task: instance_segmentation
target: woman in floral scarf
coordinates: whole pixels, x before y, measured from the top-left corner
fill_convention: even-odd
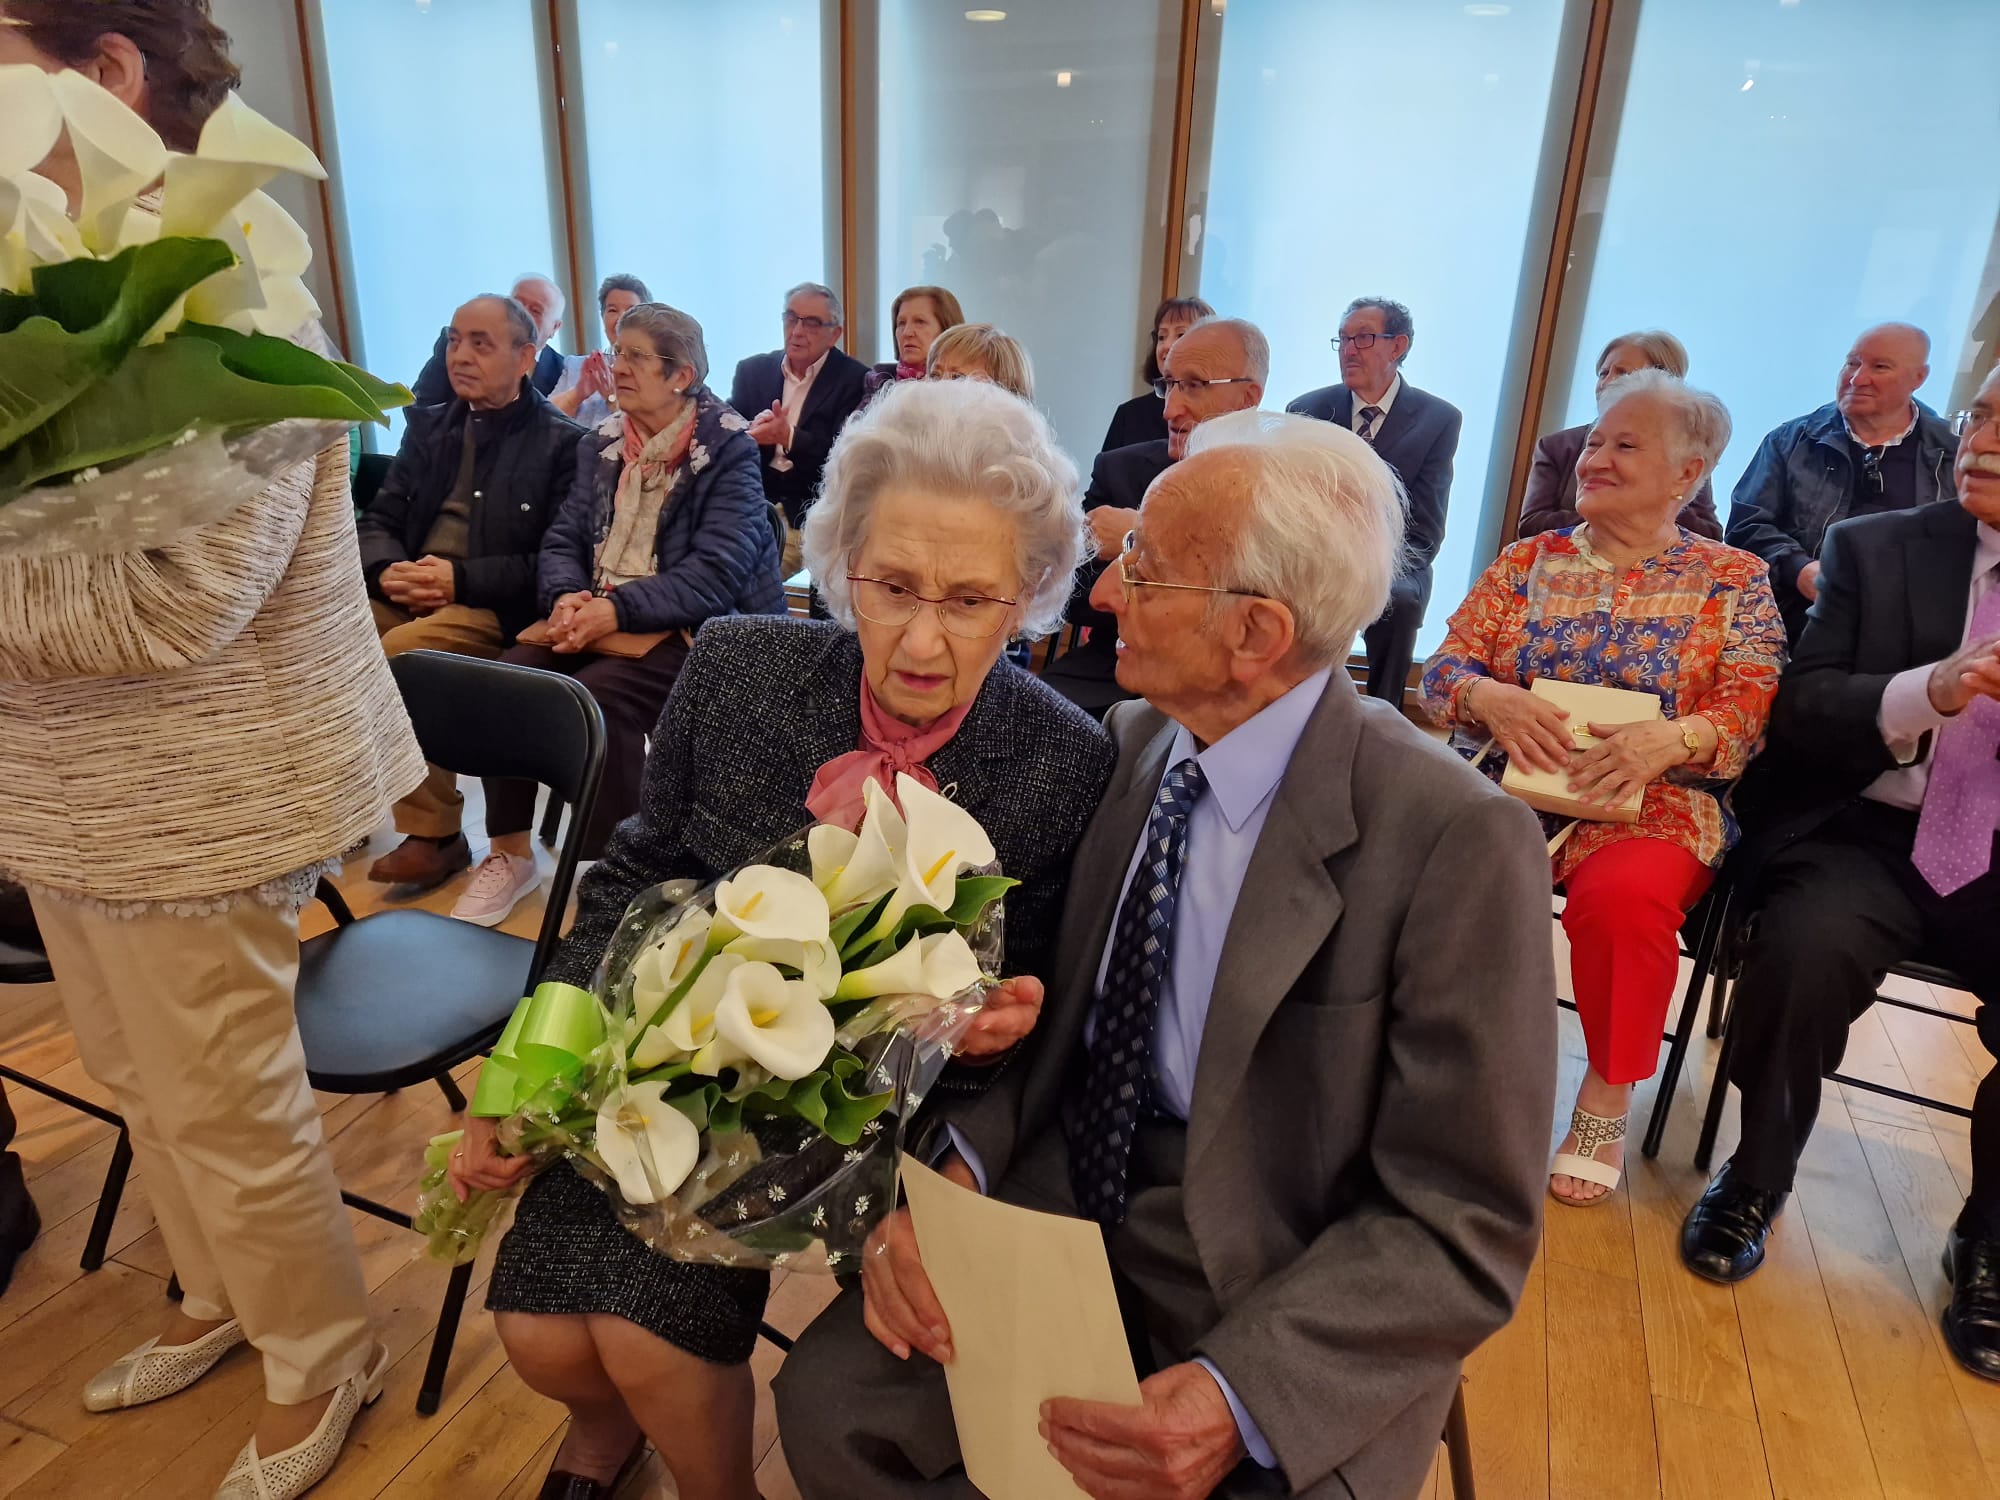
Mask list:
[[[717,615],[785,612],[772,512],[761,485],[757,449],[741,417],[706,387],[708,363],[701,327],[691,316],[662,304],[644,302],[627,311],[617,329],[615,373],[619,410],[578,446],[575,482],[543,541],[538,584],[546,626],[529,630],[503,660],[576,676],[589,687],[606,716],[607,750],[603,783],[583,847],[584,858],[597,858],[612,828],[637,809],[646,744],[698,627]],[[498,924],[539,881],[529,844],[536,789],[532,783],[496,780],[485,784],[490,851],[453,914],[489,927]]]

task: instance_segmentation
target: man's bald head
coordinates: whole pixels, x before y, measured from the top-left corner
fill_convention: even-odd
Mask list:
[[[548,277],[539,273],[527,273],[517,278],[511,290],[512,298],[527,308],[537,327],[539,344],[546,344],[562,326],[567,301],[560,288]]]
[[[1856,340],[1842,365],[1836,392],[1838,406],[1856,436],[1871,444],[1892,441],[1914,421],[1913,398],[1928,376],[1929,338],[1923,330],[1904,322],[1886,322],[1867,329]]]
[[[1169,349],[1162,374],[1168,386],[1165,404],[1170,458],[1178,462],[1185,454],[1189,435],[1200,422],[1227,413],[1260,405],[1269,368],[1269,344],[1259,328],[1244,319],[1210,317],[1197,322]]]

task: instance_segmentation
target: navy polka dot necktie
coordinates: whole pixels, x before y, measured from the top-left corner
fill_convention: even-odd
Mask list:
[[[1126,1211],[1130,1159],[1136,1128],[1153,1096],[1152,1049],[1160,1002],[1171,964],[1173,923],[1186,847],[1189,814],[1206,786],[1199,762],[1189,758],[1175,765],[1162,780],[1149,820],[1144,849],[1120,909],[1081,1086],[1065,1103],[1064,1122],[1070,1149],[1070,1178],[1080,1212],[1108,1227],[1122,1222]]]

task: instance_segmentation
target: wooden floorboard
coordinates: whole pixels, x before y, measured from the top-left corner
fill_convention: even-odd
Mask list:
[[[1679,1267],[1678,1222],[1704,1185],[1690,1161],[1716,1049],[1697,1035],[1658,1161],[1637,1154],[1654,1084],[1636,1090],[1626,1185],[1600,1209],[1548,1207],[1546,1235],[1514,1320],[1468,1362],[1465,1388],[1482,1500],[1826,1500],[2000,1496],[2000,1387],[1963,1373],[1946,1352],[1936,1321],[1947,1291],[1937,1256],[1970,1177],[1966,1122],[1941,1112],[1830,1084],[1816,1135],[1762,1271],[1735,1289],[1706,1284]],[[258,1361],[246,1348],[185,1395],[136,1412],[92,1417],[77,1398],[85,1377],[156,1330],[171,1268],[148,1206],[143,1172],[131,1176],[103,1271],[85,1277],[76,1265],[112,1150],[112,1129],[17,1088],[18,1142],[46,1228],[0,1303],[0,1500],[205,1499],[253,1423],[260,1391]],[[439,1413],[425,1419],[413,1410],[447,1273],[419,1259],[409,1233],[352,1213],[378,1329],[394,1356],[384,1398],[361,1419],[339,1469],[316,1493],[330,1500],[533,1499],[562,1438],[564,1415],[513,1375],[482,1298],[492,1247],[477,1267]],[[454,1123],[437,1088],[424,1085],[391,1097],[320,1095],[331,1153],[345,1186],[408,1208],[425,1139]],[[1851,1074],[1965,1104],[1990,1062],[1971,1028],[1880,1006],[1855,1026],[1845,1066]],[[88,1097],[103,1097],[80,1066],[52,986],[0,990],[0,1058]],[[759,1346],[758,1483],[767,1500],[796,1500],[767,1388],[782,1356]],[[825,1278],[781,1276],[768,1309],[774,1327],[797,1333],[833,1295]],[[394,844],[386,833],[350,861],[343,887],[358,914],[381,908],[386,894],[363,879],[367,861]],[[1576,1018],[1564,1013],[1558,1139],[1584,1060]],[[667,1500],[675,1489],[656,1454],[620,1500]],[[1895,980],[1899,993],[1969,1015],[1971,998]],[[1452,1500],[1441,1460],[1422,1487],[1423,1500]],[[531,935],[541,908],[529,902],[507,927]],[[1725,1160],[1737,1133],[1731,1107],[1715,1155]],[[457,890],[448,886],[419,904],[447,912]]]

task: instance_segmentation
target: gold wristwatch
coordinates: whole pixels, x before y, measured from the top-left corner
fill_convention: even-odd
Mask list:
[[[1700,755],[1702,749],[1701,738],[1692,726],[1691,719],[1683,719],[1678,721],[1682,742],[1687,750],[1691,761]]]

